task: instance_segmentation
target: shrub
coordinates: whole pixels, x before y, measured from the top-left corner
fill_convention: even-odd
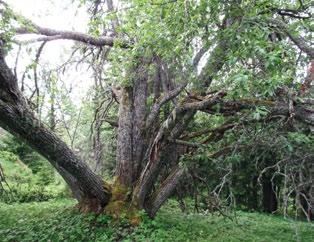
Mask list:
[[[4,186],[5,192],[0,193],[0,202],[11,203],[18,202],[22,203],[36,201],[38,202],[43,201],[47,201],[55,198],[66,197],[65,187],[63,182],[57,183],[52,181],[56,179],[50,179],[50,171],[43,170],[34,174],[32,170],[29,167],[19,160],[19,157],[15,154],[9,151],[0,151],[0,163],[4,173],[6,180],[7,184],[3,184]]]

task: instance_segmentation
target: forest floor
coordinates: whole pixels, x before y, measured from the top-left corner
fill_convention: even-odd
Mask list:
[[[104,215],[96,217],[93,215],[84,215],[80,214],[73,209],[74,201],[69,199],[60,199],[46,202],[19,203],[8,205],[0,202],[0,241],[84,241],[184,241],[263,241],[267,242],[274,241],[300,241],[309,242],[314,241],[314,223],[298,222],[277,216],[254,213],[240,212],[236,212],[236,219],[232,220],[218,215],[185,214],[180,212],[172,201],[171,201],[160,211],[155,219],[151,220],[143,215],[143,219],[140,225],[135,228],[130,226],[126,220],[114,221],[108,216]]]

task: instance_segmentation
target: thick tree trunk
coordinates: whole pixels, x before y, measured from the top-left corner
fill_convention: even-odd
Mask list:
[[[147,109],[147,104],[146,106],[147,98],[147,87],[148,89],[147,80],[147,70],[145,70],[145,66],[142,64],[136,69],[136,76],[137,80],[135,80],[133,96],[134,103],[133,108],[134,108],[133,119],[133,153],[134,167],[133,182],[138,178],[140,171],[142,167],[142,163],[144,156],[145,149],[147,145],[145,141],[145,131],[144,133],[145,125],[145,121]]]
[[[119,122],[117,144],[117,156],[116,175],[119,180],[120,184],[126,187],[131,187],[133,181],[134,173],[134,169],[135,165],[133,163],[133,136],[132,138],[133,132],[133,91],[132,87],[125,87],[121,89],[121,94],[119,108]]]
[[[136,68],[134,68],[132,75],[135,75],[132,79],[133,87],[123,87],[121,91],[119,110],[119,121],[117,147],[117,157],[116,174],[120,184],[126,187],[131,188],[139,175],[146,145],[145,140],[145,121],[147,109],[146,103],[147,99],[147,72],[145,62],[141,60],[135,60],[140,62]]]
[[[263,210],[268,213],[273,213],[277,211],[277,207],[278,203],[277,202],[277,198],[274,189],[274,187],[270,179],[265,179],[262,184],[263,196]]]

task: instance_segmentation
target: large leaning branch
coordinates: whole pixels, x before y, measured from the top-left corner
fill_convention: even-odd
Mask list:
[[[83,199],[96,199],[101,207],[105,206],[109,201],[111,195],[109,190],[105,187],[101,178],[94,174],[85,162],[75,155],[71,149],[39,120],[36,117],[33,112],[28,106],[23,96],[18,88],[16,79],[4,60],[3,51],[0,45],[0,126],[8,131],[12,134],[17,136],[24,140],[29,145],[46,158],[62,176],[69,186],[80,202]]]
[[[148,213],[150,217],[154,217],[156,213],[158,210],[169,197],[173,192],[175,187],[177,186],[184,173],[185,169],[179,165],[176,165],[172,170],[168,176],[155,192],[152,194],[147,203],[146,208],[145,208]]]
[[[80,32],[61,30],[53,30],[55,29],[41,27],[35,24],[32,24],[32,26],[28,28],[29,27],[22,27],[15,29],[16,34],[20,35],[23,34],[37,34],[49,37],[51,37],[50,40],[61,39],[78,41],[86,44],[95,46],[100,47],[107,46],[111,46],[111,47],[115,45],[115,43],[119,46],[123,48],[126,48],[130,46],[130,44],[123,40],[112,37],[94,37]]]
[[[31,34],[35,34],[43,36],[28,42],[39,41],[50,41],[60,39],[77,41],[83,43],[99,47],[108,46],[112,47],[115,45],[119,46],[123,48],[127,48],[130,47],[131,43],[125,40],[118,38],[106,36],[100,37],[95,37],[84,33],[73,31],[61,30],[57,30],[49,28],[41,27],[25,17],[18,14],[14,12],[8,4],[3,1],[0,1],[0,4],[4,6],[5,10],[2,11],[9,11],[10,15],[18,22],[22,22],[22,26],[13,29],[16,35]]]

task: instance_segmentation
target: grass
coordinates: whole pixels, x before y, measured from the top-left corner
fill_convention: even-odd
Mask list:
[[[123,219],[118,222],[113,220],[108,216],[104,215],[96,217],[92,215],[83,215],[78,213],[73,209],[74,201],[67,199],[62,200],[52,200],[48,202],[38,202],[19,204],[0,204],[0,241],[103,241],[194,241],[263,241],[267,242],[272,241],[300,241],[309,242],[314,241],[314,224],[289,220],[280,217],[255,213],[237,212],[237,218],[235,221],[215,215],[183,214],[176,209],[171,202],[167,206],[163,208],[155,219],[151,220],[144,216],[141,225],[136,228],[130,227],[127,221]]]

